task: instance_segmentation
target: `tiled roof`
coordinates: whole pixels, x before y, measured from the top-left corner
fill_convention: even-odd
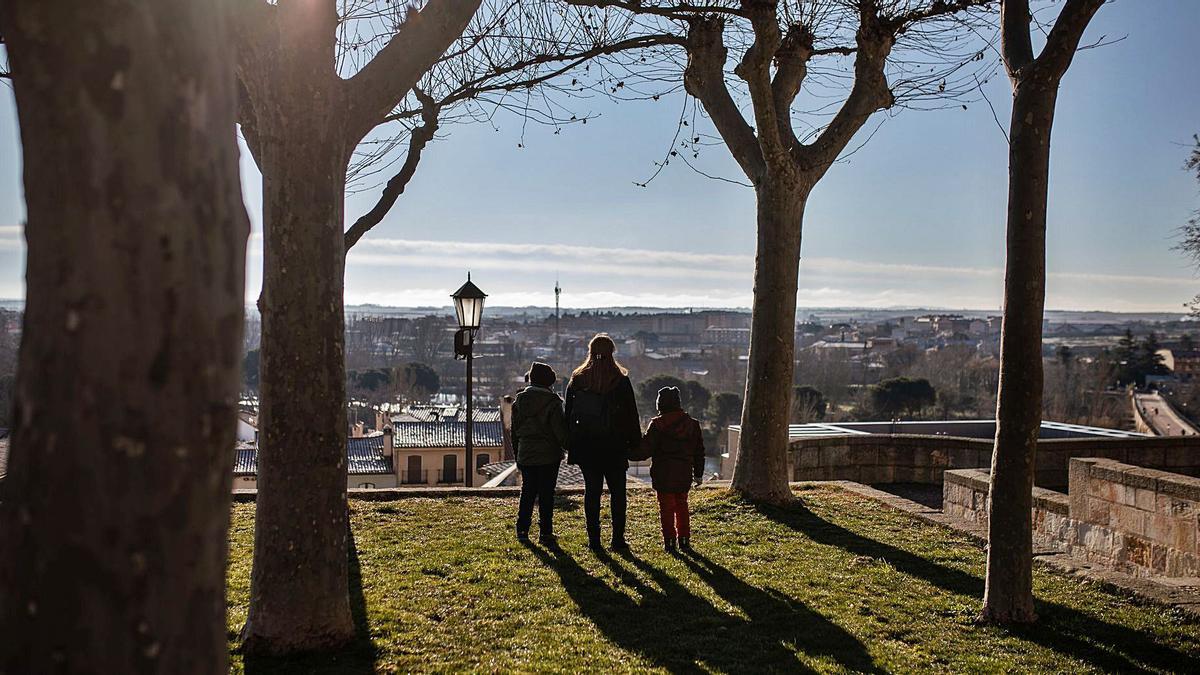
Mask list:
[[[257,471],[257,447],[240,447],[236,449],[234,474],[238,476],[256,475]]]
[[[383,439],[382,435],[348,439],[347,452],[348,463],[347,467],[349,475],[366,475],[389,474],[393,472],[391,460],[383,455]],[[256,475],[257,471],[257,447],[250,445],[243,445],[236,449],[234,474],[238,476]]]
[[[497,406],[492,408],[482,408],[473,410],[473,417],[476,423],[483,422],[500,422],[500,411]],[[458,412],[455,418],[458,421],[465,421],[466,417],[465,408],[461,408]]]
[[[372,437],[354,438],[348,439],[348,471],[349,475],[382,474],[392,473],[393,469],[390,458],[383,456],[383,435],[370,436]]]
[[[445,422],[400,422],[393,426],[395,448],[452,448],[463,447],[465,443],[465,421],[447,421]],[[476,421],[473,426],[473,446],[478,447],[503,447],[501,423],[498,419],[494,421]]]
[[[390,418],[394,424],[410,422],[465,421],[466,417],[465,407],[457,406],[421,406],[411,405],[398,414],[393,414]],[[498,407],[482,407],[473,410],[473,417],[476,422],[491,422],[500,421],[500,412]]]

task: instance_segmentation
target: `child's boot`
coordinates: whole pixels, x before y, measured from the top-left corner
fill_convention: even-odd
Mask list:
[[[672,538],[666,538],[664,541],[664,548],[665,552],[672,554],[677,552],[676,539]]]
[[[687,552],[691,552],[692,548],[690,542],[690,535],[685,537],[679,537],[678,541],[678,545],[681,550]]]

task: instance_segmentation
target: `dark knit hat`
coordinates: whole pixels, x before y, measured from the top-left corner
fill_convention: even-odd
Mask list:
[[[678,411],[682,409],[681,402],[681,396],[679,388],[675,387],[663,387],[658,392],[656,402],[656,407],[660,413]]]
[[[554,385],[557,379],[557,375],[551,366],[541,362],[534,362],[526,375],[527,380],[532,384],[544,387],[550,387]]]

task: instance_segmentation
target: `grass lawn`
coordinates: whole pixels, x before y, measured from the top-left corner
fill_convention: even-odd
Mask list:
[[[556,517],[561,551],[519,545],[512,534],[514,499],[408,499],[392,502],[351,502],[354,543],[351,595],[364,638],[345,651],[287,661],[234,658],[234,672],[507,671],[924,671],[1200,671],[1200,623],[1178,611],[1129,599],[1039,568],[1035,580],[1041,620],[1036,627],[1013,630],[973,625],[983,591],[984,552],[964,537],[831,487],[799,491],[800,502],[786,509],[754,507],[715,490],[692,493],[695,555],[672,557],[662,552],[652,493],[636,492],[630,502],[631,555],[594,555],[585,546],[580,498],[561,499]],[[252,548],[253,504],[234,506],[229,577],[231,644],[246,615]]]

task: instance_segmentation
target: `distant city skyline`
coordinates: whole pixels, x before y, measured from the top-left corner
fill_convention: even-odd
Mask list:
[[[562,282],[564,307],[650,306],[679,307],[750,307],[755,244],[753,191],[706,178],[673,163],[647,188],[637,187],[668,151],[682,99],[675,94],[655,103],[617,103],[598,98],[583,100],[581,110],[600,117],[554,132],[501,114],[495,125],[450,126],[429,148],[413,181],[390,215],[353,249],[347,259],[346,303],[442,307],[470,269],[492,304],[553,306],[555,280]],[[1197,182],[1181,168],[1193,133],[1200,132],[1200,78],[1191,67],[1200,3],[1179,0],[1106,3],[1083,41],[1126,39],[1080,53],[1064,81],[1054,128],[1048,252],[1048,309],[1186,313],[1184,304],[1200,290],[1200,282],[1183,255],[1171,250],[1176,230],[1200,203]],[[877,114],[854,145],[880,127],[863,149],[834,167],[812,195],[806,218],[798,300],[800,307],[919,307],[1000,310],[1006,188],[1006,144],[986,102],[962,108]],[[11,88],[0,88],[0,298],[22,298],[24,257],[19,149]],[[248,260],[247,299],[254,300],[261,284],[261,178],[243,147],[243,192],[255,229]],[[706,147],[697,165],[709,174],[740,177],[724,146]],[[1002,72],[983,86],[1001,121],[1006,121],[1010,92]],[[378,189],[349,195],[345,209],[351,221],[371,206]]]

